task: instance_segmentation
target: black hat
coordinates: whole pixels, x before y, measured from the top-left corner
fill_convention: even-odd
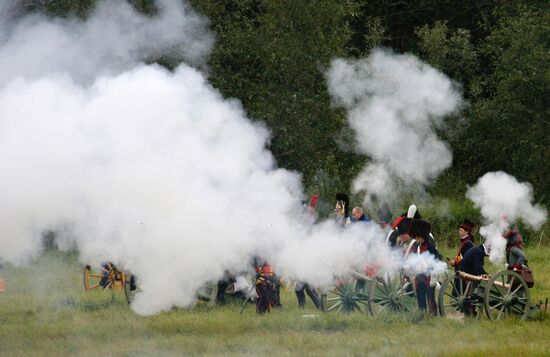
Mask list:
[[[422,220],[418,220],[414,219],[410,224],[409,229],[409,234],[413,237],[419,236],[424,238],[425,240],[429,240],[431,230],[431,226],[429,222]]]
[[[520,233],[517,229],[510,229],[502,236],[507,239],[507,246],[512,246],[516,245],[519,239],[523,240],[523,238]]]
[[[337,193],[336,196],[336,200],[339,201],[349,202],[349,198],[347,194],[343,193]]]
[[[343,201],[344,203],[344,211],[346,216],[348,215],[349,211],[349,198],[347,194],[343,193],[337,193],[336,196],[336,201]]]
[[[470,233],[475,226],[475,224],[471,221],[468,219],[464,219],[462,223],[459,226],[459,228],[462,228]]]
[[[401,235],[409,232],[409,228],[411,223],[413,220],[410,218],[403,218],[399,223],[397,226],[398,234]]]

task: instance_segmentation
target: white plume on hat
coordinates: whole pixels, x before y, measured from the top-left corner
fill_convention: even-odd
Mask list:
[[[413,204],[409,206],[407,214],[407,218],[413,218],[417,211],[417,209],[416,205]]]

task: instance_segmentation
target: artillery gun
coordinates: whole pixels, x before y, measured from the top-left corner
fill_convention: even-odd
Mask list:
[[[493,275],[485,275],[477,276],[458,271],[453,275],[449,275],[442,285],[439,293],[438,304],[440,315],[444,317],[457,312],[479,317],[484,309],[490,320],[499,320],[508,316],[515,316],[525,320],[531,311],[529,288],[524,279],[516,271],[502,270]]]
[[[409,277],[402,273],[388,274],[388,273],[378,276],[375,274],[363,274],[356,271],[352,271],[349,277],[336,283],[334,288],[326,295],[324,305],[327,311],[337,311],[341,313],[350,313],[356,311],[367,313],[373,316],[394,312],[408,312],[413,310],[416,305],[415,291],[414,285]]]
[[[101,289],[104,290],[122,290],[127,285],[127,281],[131,275],[125,268],[121,269],[111,262],[102,263],[90,262],[84,266],[83,273],[83,283],[85,291],[89,291]],[[126,294],[126,298],[128,299],[128,295]],[[127,289],[124,289],[125,293]]]

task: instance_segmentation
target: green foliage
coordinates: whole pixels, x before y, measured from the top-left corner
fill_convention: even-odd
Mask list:
[[[421,53],[426,61],[446,74],[456,81],[467,87],[474,77],[478,72],[478,56],[470,37],[470,31],[465,29],[457,29],[454,31],[450,31],[446,22],[438,22],[431,27],[424,25],[416,31],[420,40],[419,44]]]
[[[313,183],[315,175],[322,169],[332,177],[342,176],[342,182],[349,182],[352,176],[350,170],[357,159],[355,155],[342,151],[335,143],[335,138],[345,125],[343,113],[331,109],[324,76],[324,72],[334,57],[345,56],[345,47],[351,33],[345,19],[351,10],[339,1],[325,0],[319,2],[279,1],[221,1],[197,1],[193,3],[210,18],[217,37],[216,47],[210,61],[212,72],[211,82],[227,96],[240,98],[250,118],[262,120],[271,130],[272,138],[270,147],[280,166],[302,172],[307,184]]]
[[[48,14],[52,16],[59,17],[78,16],[76,17],[85,18],[92,11],[98,1],[96,0],[27,0],[25,1],[20,1],[17,5],[22,13],[33,12],[40,12]],[[156,10],[154,3],[154,0],[127,0],[138,10],[147,14],[153,14]]]
[[[192,6],[209,18],[216,42],[209,64],[209,81],[227,97],[240,99],[249,117],[266,124],[272,135],[270,147],[279,166],[302,173],[307,192],[321,193],[322,204],[328,208],[336,191],[349,191],[352,181],[369,158],[356,154],[353,147],[353,138],[342,110],[331,107],[324,73],[335,57],[366,56],[374,46],[388,46],[399,52],[412,52],[451,77],[462,89],[468,104],[462,116],[448,118],[447,127],[438,134],[452,146],[455,163],[429,191],[453,197],[463,196],[466,187],[488,171],[502,170],[533,184],[537,201],[550,204],[550,128],[550,13],[547,0],[521,0],[515,2],[464,0],[442,2],[423,0],[413,2],[346,0],[297,1],[289,0],[190,0]],[[55,16],[87,16],[99,0],[19,0],[14,16],[36,11]],[[149,15],[156,12],[154,0],[129,0],[140,11]],[[162,58],[154,60],[169,68],[176,67],[180,58]]]
[[[427,206],[422,212],[422,216],[428,220],[432,225],[433,233],[437,240],[438,244],[444,244],[447,246],[455,246],[458,239],[458,228],[462,221],[466,218],[476,223],[477,226],[473,233],[476,238],[476,244],[481,243],[479,236],[476,236],[477,229],[483,224],[479,210],[474,207],[472,202],[466,199],[452,200],[442,197],[437,197],[432,200],[431,205]]]
[[[547,25],[550,21],[550,12],[541,11],[520,7],[516,16],[503,19],[481,47],[485,59],[491,62],[491,66],[478,80],[483,91],[483,97],[472,103],[470,124],[462,140],[462,145],[457,146],[458,168],[465,168],[465,164],[472,165],[468,172],[475,177],[487,171],[502,170],[515,176],[522,181],[533,183],[538,199],[549,203],[550,181],[550,148],[548,137],[550,132],[550,29]]]

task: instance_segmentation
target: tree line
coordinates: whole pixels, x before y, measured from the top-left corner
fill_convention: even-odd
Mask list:
[[[537,201],[550,204],[550,5],[547,1],[457,0],[422,0],[412,1],[376,0],[189,0],[194,9],[209,18],[216,42],[208,64],[210,82],[226,96],[240,99],[249,117],[264,122],[272,133],[270,148],[279,166],[302,173],[307,190],[313,192],[331,192],[349,189],[351,181],[369,158],[358,154],[353,149],[352,138],[343,110],[332,107],[324,76],[331,60],[337,57],[366,57],[374,47],[388,47],[399,53],[412,53],[441,71],[458,83],[468,104],[460,116],[449,118],[447,127],[438,134],[451,145],[454,158],[453,166],[442,175],[431,189],[434,193],[462,198],[467,185],[473,184],[484,172],[502,170],[533,185]],[[19,0],[21,13],[39,11],[55,16],[87,16],[96,0]],[[156,11],[154,0],[130,0],[137,9],[149,15]],[[170,67],[178,63],[163,57],[158,62]]]

